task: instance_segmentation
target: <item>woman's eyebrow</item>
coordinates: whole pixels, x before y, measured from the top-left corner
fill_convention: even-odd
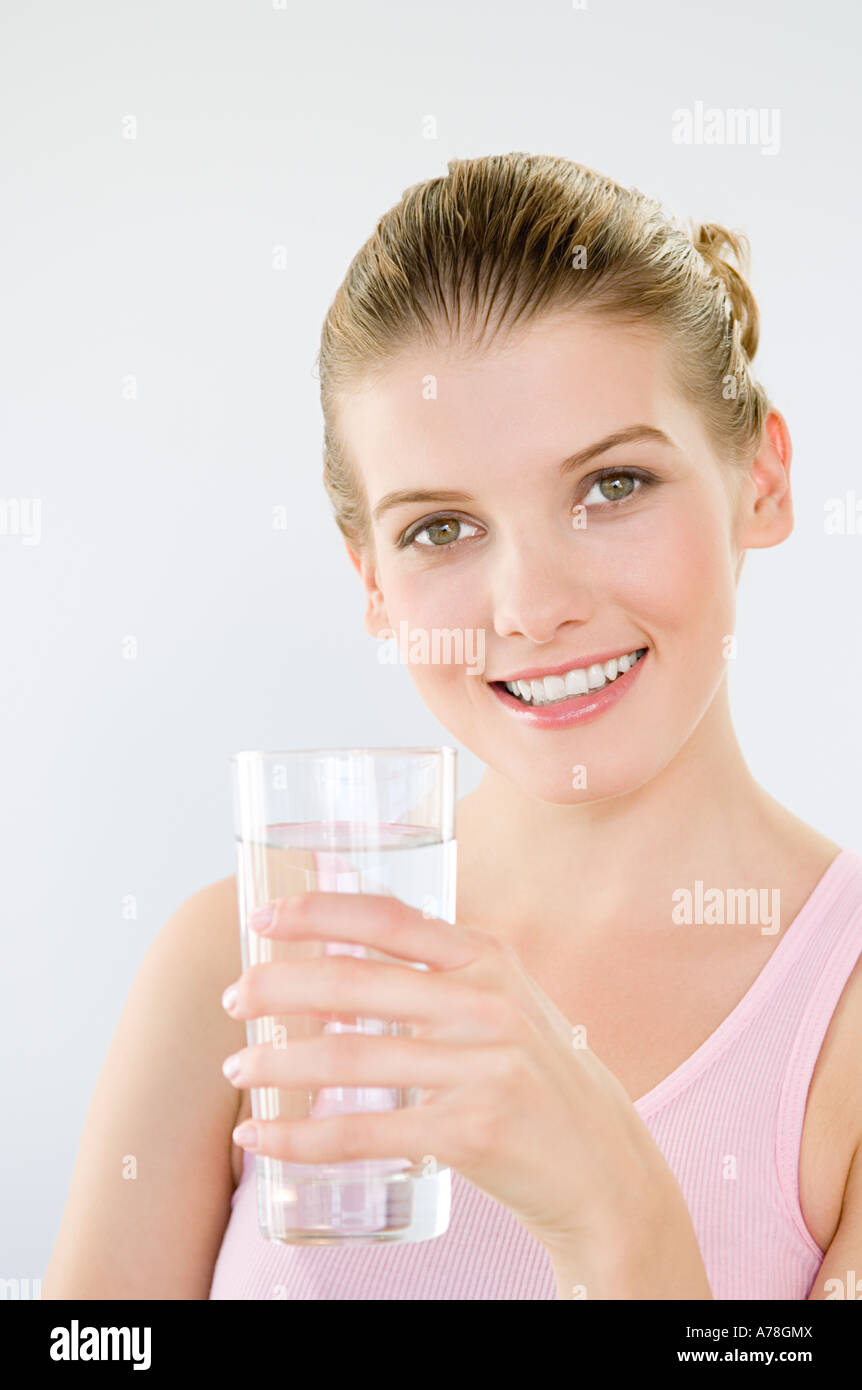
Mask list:
[[[662,429],[646,424],[638,424],[613,433],[567,458],[560,466],[560,474],[563,478],[597,456],[619,446],[643,442],[647,442],[676,448],[674,441]]]
[[[675,448],[673,440],[662,430],[646,424],[638,424],[613,433],[570,456],[559,465],[560,477],[565,477],[596,457],[610,450],[623,445],[642,442],[656,443]],[[469,502],[476,500],[469,493],[453,490],[443,491],[410,489],[389,492],[373,507],[372,518],[378,522],[383,514],[394,507],[408,503]]]

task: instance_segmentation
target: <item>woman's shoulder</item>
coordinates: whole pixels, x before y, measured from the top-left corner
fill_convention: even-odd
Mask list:
[[[774,851],[793,863],[821,861],[829,862],[842,852],[843,846],[791,811],[763,788],[759,787],[758,815],[762,815],[768,829],[767,838]]]
[[[179,940],[190,958],[200,963],[206,961],[210,970],[226,975],[225,987],[242,971],[236,875],[229,875],[193,890],[180,901],[159,932],[162,938]]]
[[[839,995],[830,1014],[812,1078],[812,1093],[817,1087],[821,1096],[827,1095],[826,1111],[832,1116],[832,1141],[847,1144],[851,1153],[862,1143],[862,853],[851,846],[841,846],[820,836],[829,861],[816,887],[827,890],[819,895],[820,910],[817,920],[825,922],[837,910],[840,914],[839,924],[843,932],[838,975],[834,987]]]
[[[197,932],[211,941],[217,938],[226,957],[236,963],[236,977],[241,971],[241,905],[249,912],[262,905],[267,897],[274,899],[284,895],[318,887],[323,882],[324,874],[318,871],[319,859],[313,851],[265,847],[260,858],[256,859],[242,884],[243,875],[234,873],[213,881],[191,892],[179,905],[173,914],[172,920],[180,923],[192,937]]]
[[[862,851],[849,844],[842,845],[796,817],[790,817],[788,833],[782,839],[779,852],[783,861],[777,880],[796,884],[801,890],[797,907],[801,907],[803,898],[818,892],[818,900],[824,913],[830,911],[837,897],[841,899],[856,921],[858,917],[862,933]]]
[[[814,893],[844,876],[849,868],[853,879],[857,877],[854,870],[862,868],[862,864],[852,851],[801,819],[760,787],[757,814],[751,821],[751,834],[747,842],[746,867],[759,882],[780,885],[782,917],[791,922]],[[862,894],[862,873],[858,885]]]

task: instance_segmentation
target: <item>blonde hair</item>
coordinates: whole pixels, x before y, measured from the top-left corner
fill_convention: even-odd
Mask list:
[[[665,213],[658,202],[587,167],[560,157],[514,153],[448,161],[448,173],[408,187],[353,258],[325,317],[316,361],[324,420],[323,479],[339,529],[357,551],[373,550],[371,521],[364,489],[339,430],[338,403],[344,394],[376,379],[406,347],[460,345],[478,349],[518,325],[576,307],[630,324],[650,319],[667,337],[673,386],[698,410],[718,456],[738,467],[751,462],[771,403],[750,369],[759,338],[759,313],[746,279],[749,248],[746,236],[715,224],[683,224]]]

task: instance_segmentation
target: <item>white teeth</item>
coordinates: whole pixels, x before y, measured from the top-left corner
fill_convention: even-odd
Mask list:
[[[553,675],[542,679],[520,680],[513,682],[504,682],[506,688],[513,694],[522,698],[527,704],[545,704],[600,689],[629,670],[640,657],[636,651],[618,658],[613,658],[603,664],[595,663],[586,668],[576,668],[562,675]]]
[[[566,690],[569,695],[576,694],[586,694],[588,690],[588,682],[586,670],[580,669],[576,669],[567,673],[565,677],[565,682]]]

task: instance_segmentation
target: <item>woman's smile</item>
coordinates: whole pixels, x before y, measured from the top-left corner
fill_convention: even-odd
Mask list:
[[[586,668],[572,668],[569,676],[558,675],[539,680],[512,682],[517,687],[528,687],[530,695],[512,693],[505,682],[497,681],[486,682],[505,708],[532,727],[560,729],[595,719],[618,703],[633,686],[642,670],[649,648],[641,648],[628,656],[622,656],[623,670],[617,658],[605,664],[617,670],[617,674],[610,676],[600,664],[595,663]],[[577,689],[585,680],[587,684],[587,690]]]

